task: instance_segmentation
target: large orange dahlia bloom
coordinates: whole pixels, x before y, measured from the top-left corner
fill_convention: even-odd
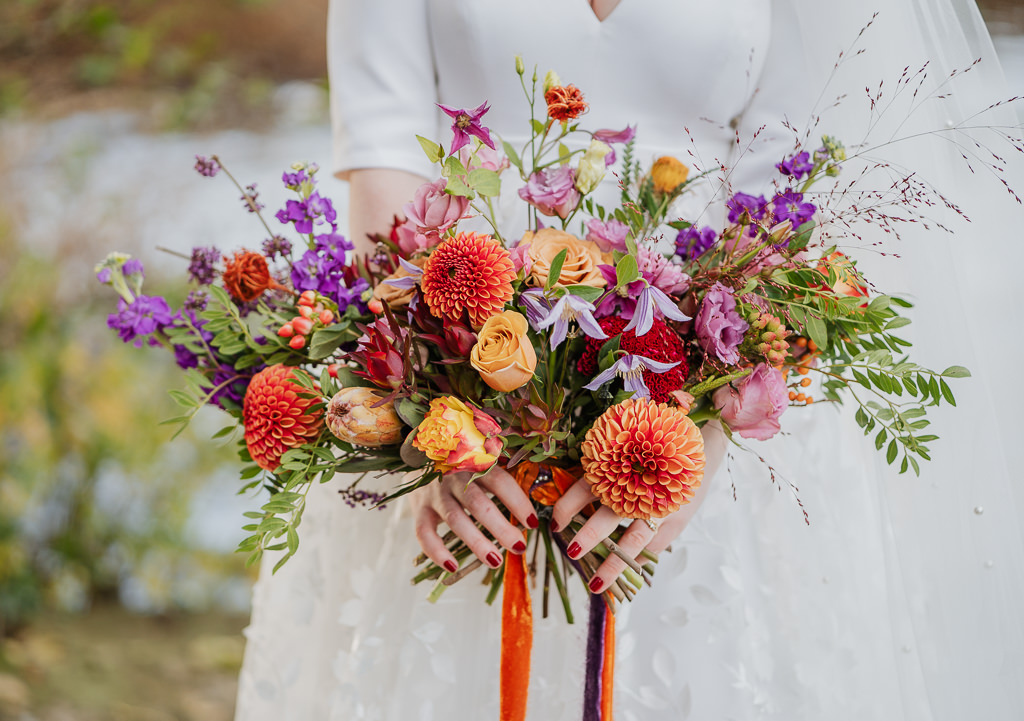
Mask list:
[[[463,232],[441,243],[429,257],[424,267],[421,286],[426,303],[435,317],[458,321],[465,310],[473,327],[478,328],[490,317],[500,312],[513,295],[512,282],[517,275],[509,252],[489,235],[470,232]]]
[[[611,407],[600,416],[588,433],[582,447],[582,463],[585,478],[600,501],[622,517],[644,519],[665,517],[690,501],[704,474],[705,458],[703,439],[697,426],[681,409],[647,399],[629,399]]]
[[[297,447],[318,436],[323,426],[323,411],[320,403],[315,399],[300,396],[304,389],[291,379],[303,370],[282,365],[275,365],[264,369],[253,377],[247,389],[243,404],[244,434],[248,450],[257,466],[272,472],[279,466],[282,455],[291,448]]]

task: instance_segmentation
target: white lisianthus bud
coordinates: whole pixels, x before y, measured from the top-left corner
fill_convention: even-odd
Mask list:
[[[575,177],[575,184],[580,193],[585,195],[590,193],[596,188],[603,178],[606,171],[605,158],[611,151],[611,146],[599,140],[592,140],[591,144],[580,160]]]
[[[546,74],[543,83],[543,90],[545,94],[551,87],[560,86],[562,85],[561,81],[557,73],[550,69]]]

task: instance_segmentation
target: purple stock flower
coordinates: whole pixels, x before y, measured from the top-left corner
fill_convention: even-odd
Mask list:
[[[717,234],[711,227],[706,226],[698,230],[694,225],[680,231],[676,239],[676,254],[685,260],[695,260],[712,248],[717,242]]]
[[[306,251],[301,258],[293,264],[291,274],[292,285],[296,291],[314,290],[337,302],[341,312],[354,302],[359,302],[361,308],[361,295],[369,286],[365,279],[359,278],[349,288],[345,283],[347,252],[354,248],[353,244],[340,234],[332,233],[317,236],[314,249]]]
[[[209,158],[204,156],[196,155],[196,162],[194,168],[200,175],[213,178],[219,172],[220,168],[219,162],[214,158]]]
[[[274,260],[278,257],[286,258],[290,256],[292,251],[292,246],[291,242],[282,236],[276,235],[271,238],[263,241],[262,248],[264,256],[270,261]]]
[[[201,285],[209,285],[217,278],[216,266],[221,257],[220,251],[214,247],[193,247],[188,273],[191,280]]]
[[[140,278],[144,276],[144,270],[142,262],[137,259],[133,258],[126,261],[122,267],[122,272],[126,277],[137,274]]]
[[[262,203],[258,202],[258,194],[256,182],[247,186],[240,200],[242,200],[248,212],[255,213],[261,210],[265,207]]]
[[[803,194],[790,190],[788,190],[775,196],[772,201],[772,208],[776,223],[791,220],[794,228],[798,228],[804,223],[812,219],[817,210],[814,204],[803,201]]]
[[[698,343],[706,353],[712,354],[725,363],[734,364],[739,361],[738,348],[749,325],[736,311],[736,299],[730,289],[721,283],[717,283],[707,291],[696,317],[695,326]]]
[[[129,304],[123,298],[118,300],[118,312],[108,316],[107,326],[116,331],[123,342],[134,342],[135,347],[141,347],[143,338],[166,327],[172,323],[173,317],[169,306],[163,297],[139,295]],[[157,343],[153,339],[149,339],[150,344]]]
[[[575,186],[575,170],[568,166],[559,166],[540,170],[531,175],[525,186],[519,189],[518,193],[521,198],[535,207],[544,215],[566,218],[578,205],[581,197]]]
[[[621,356],[607,369],[599,374],[588,384],[583,387],[594,392],[617,376],[623,377],[625,390],[633,392],[633,398],[650,398],[651,394],[649,389],[643,379],[643,371],[649,370],[655,373],[664,373],[679,365],[679,361],[669,363],[656,361],[645,356],[625,354]]]
[[[301,169],[296,172],[290,173],[286,171],[282,175],[282,182],[287,189],[298,191],[303,182],[313,179],[306,173],[305,169]]]
[[[791,176],[797,180],[801,180],[811,172],[814,167],[814,163],[810,161],[810,153],[806,151],[785,159],[775,166],[784,175]]]
[[[453,154],[457,152],[464,146],[470,142],[470,136],[475,136],[485,145],[494,150],[496,146],[491,138],[489,129],[481,125],[480,120],[490,107],[486,101],[472,110],[451,107],[438,103],[438,107],[450,117],[454,119],[452,126],[453,140],[449,153]]]
[[[203,291],[191,291],[186,298],[183,305],[183,310],[192,314],[201,312],[206,309],[208,302],[208,297]]]
[[[753,196],[743,193],[736,193],[733,197],[728,200],[726,204],[729,211],[727,220],[731,223],[736,223],[745,212],[754,220],[763,220],[767,209],[767,202],[764,196]]]
[[[325,221],[333,227],[336,219],[336,213],[330,200],[322,197],[314,191],[306,200],[287,200],[285,208],[278,211],[275,216],[281,223],[293,223],[297,232],[306,234],[312,233],[314,224],[320,224]]]
[[[96,277],[99,282],[106,285],[112,283],[112,270],[108,267],[103,267],[96,273]]]

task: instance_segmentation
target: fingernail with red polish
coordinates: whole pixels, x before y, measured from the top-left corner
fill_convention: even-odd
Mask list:
[[[446,560],[443,565],[446,570],[450,573],[456,573],[458,569],[458,566],[456,562],[452,560]]]
[[[498,568],[501,564],[501,559],[499,555],[493,552],[492,552],[487,555],[486,560],[488,564],[493,568]]]
[[[539,519],[535,514],[531,514],[527,519],[527,524],[529,528],[534,529],[538,528],[539,524]]]
[[[576,542],[572,542],[567,549],[567,555],[572,559],[576,559],[580,555],[582,550],[580,545]]]
[[[525,543],[519,540],[512,548],[513,552],[518,553],[516,554],[521,554],[525,552],[527,547]]]
[[[549,524],[550,530],[553,532],[557,532],[561,529],[560,525],[556,520],[552,518]]]
[[[600,591],[603,585],[603,580],[599,577],[594,577],[589,584],[589,587],[592,592],[596,593]]]

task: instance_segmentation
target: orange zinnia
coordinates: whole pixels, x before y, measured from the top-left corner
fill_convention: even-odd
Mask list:
[[[513,296],[512,282],[516,277],[516,271],[508,251],[489,235],[470,232],[462,233],[441,243],[429,257],[424,267],[421,285],[426,303],[435,317],[456,321],[466,312],[473,327],[478,329],[490,317],[502,311],[505,305]]]
[[[265,470],[274,471],[279,466],[282,455],[288,450],[302,445],[318,436],[323,426],[323,412],[317,400],[300,395],[304,389],[293,380],[295,374],[306,373],[302,370],[282,365],[274,365],[259,372],[252,379],[247,389],[243,404],[244,434],[248,451],[257,465]]]
[[[566,122],[571,119],[577,118],[587,110],[588,106],[584,101],[582,92],[573,85],[563,86],[556,85],[549,88],[545,93],[544,97],[547,104],[548,116],[559,122]]]
[[[703,439],[697,426],[681,409],[647,399],[629,399],[611,407],[600,416],[587,434],[582,447],[582,463],[585,478],[600,501],[622,517],[642,519],[663,518],[691,500],[703,477],[705,462]]]

